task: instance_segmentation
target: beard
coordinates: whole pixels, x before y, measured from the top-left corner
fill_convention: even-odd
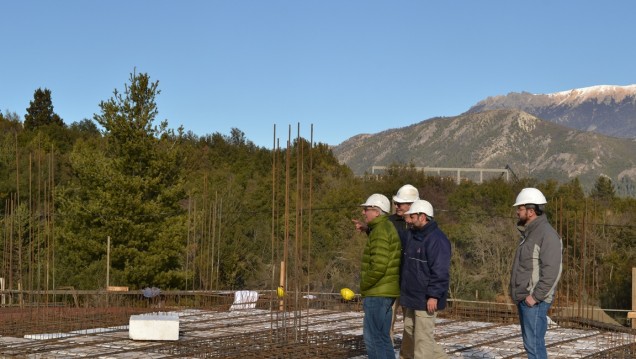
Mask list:
[[[519,218],[517,222],[517,226],[525,226],[527,222],[527,218]]]

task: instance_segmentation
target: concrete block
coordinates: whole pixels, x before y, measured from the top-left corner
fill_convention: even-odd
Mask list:
[[[133,340],[147,340],[170,341],[174,341],[179,339],[179,315],[172,313],[150,313],[152,314],[131,315],[129,323],[129,337]]]

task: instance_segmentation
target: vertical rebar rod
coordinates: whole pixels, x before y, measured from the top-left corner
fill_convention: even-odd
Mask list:
[[[302,260],[301,256],[302,236],[301,232],[302,222],[302,216],[301,212],[302,208],[302,159],[303,153],[300,132],[300,122],[297,125],[296,150],[296,168],[295,209],[295,219],[294,228],[295,232],[294,237],[293,279],[295,296],[294,297],[294,325],[295,341],[299,340],[300,319],[301,312],[299,309],[299,304],[300,288],[299,284],[300,280],[300,263]]]
[[[188,201],[188,205],[187,228],[186,242],[185,255],[185,290],[188,291],[188,276],[190,249],[191,221],[192,223],[192,202],[193,200],[191,194]]]
[[[55,165],[54,167],[55,160],[54,153],[54,149],[52,149],[49,158],[49,196],[48,217],[47,215],[48,220],[49,228],[48,232],[50,233],[52,248],[52,278],[53,288],[56,289],[56,249],[55,226],[54,214],[55,212]]]
[[[308,333],[309,317],[309,301],[313,300],[311,296],[311,273],[312,239],[312,219],[313,211],[312,213],[313,205],[313,136],[313,124],[311,124],[310,131],[309,160],[309,187],[308,210],[308,222],[307,229],[308,227],[307,239],[308,243],[307,248],[307,287],[306,291],[308,296],[307,303],[307,317],[306,324]]]
[[[29,291],[33,291],[34,275],[33,267],[34,265],[34,251],[33,238],[34,214],[32,190],[33,185],[32,180],[32,170],[33,154],[29,152],[28,176],[29,180],[28,186],[29,190],[28,201],[28,246],[29,250],[28,259],[28,283],[27,288]],[[30,296],[27,300],[30,302],[31,298]]]
[[[222,235],[221,237],[222,229],[222,214],[223,208],[222,204],[223,202],[222,197],[219,201],[218,218],[218,232],[217,243],[216,274],[216,278],[215,285],[216,285],[215,289],[218,289],[219,282],[220,258],[221,243]]]
[[[15,206],[13,212],[14,223],[16,230],[16,239],[18,248],[21,248],[20,241],[20,231],[16,229],[20,228],[19,227],[17,221],[18,219],[17,212],[19,208],[20,200],[20,183],[19,152],[18,145],[17,132],[15,132],[15,149],[16,171],[16,187]],[[19,255],[21,249],[18,249],[18,259],[17,271],[15,271],[16,276],[15,280],[19,285],[21,278],[20,280],[19,274],[21,265]],[[12,269],[10,280],[10,284],[9,288],[15,288],[13,282],[14,278],[13,277],[14,272]]]
[[[284,276],[281,274],[282,281],[281,285],[284,292],[287,292],[287,277],[288,251],[290,230],[289,226],[290,206],[289,200],[290,194],[290,190],[289,186],[290,182],[291,142],[291,124],[288,127],[288,135],[286,152],[285,179],[285,196],[284,200],[285,204],[284,213],[284,236],[283,259],[281,266],[281,272]],[[283,328],[287,327],[286,303],[287,304],[286,296],[283,296],[282,300],[283,304]]]
[[[208,230],[206,234],[208,245],[208,250],[206,264],[202,271],[205,270],[207,279],[205,282],[204,287],[205,290],[211,290],[213,285],[212,279],[214,271],[213,272],[214,260],[213,254],[214,252],[214,238],[215,228],[214,230],[215,219],[213,215],[214,211],[213,208],[216,204],[214,202],[207,200],[208,206],[207,216],[208,226]]]
[[[271,173],[272,171],[271,196],[271,226],[270,231],[271,246],[270,248],[271,252],[270,254],[271,258],[270,262],[272,267],[271,284],[271,288],[276,288],[275,277],[275,270],[276,266],[275,257],[275,241],[276,201],[276,155],[277,151],[276,146],[276,126],[274,123],[273,128],[272,158]]]
[[[216,263],[215,256],[216,250],[219,245],[219,240],[217,237],[217,233],[216,229],[217,223],[217,209],[218,195],[218,191],[215,191],[215,197],[213,205],[211,209],[212,225],[211,223],[212,237],[211,259],[210,274],[210,284],[209,289],[211,290],[218,285],[216,282],[214,274],[215,272],[215,267]]]

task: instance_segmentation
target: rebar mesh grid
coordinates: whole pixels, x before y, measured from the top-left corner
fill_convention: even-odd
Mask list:
[[[168,292],[150,301],[133,292],[112,294],[76,291],[72,294],[57,293],[53,307],[31,306],[0,308],[0,357],[37,358],[107,357],[114,358],[363,358],[365,351],[362,336],[363,315],[359,300],[345,302],[336,294],[316,295],[313,300],[295,299],[290,296],[282,301],[267,291],[260,294],[259,299],[251,309],[230,310],[233,298],[232,292],[200,293]],[[436,326],[436,339],[451,357],[472,358],[521,358],[525,356],[514,306],[496,303],[451,301],[448,310],[441,313]],[[550,326],[546,339],[549,357],[556,358],[633,358],[636,333],[629,328],[572,317],[556,319]],[[179,315],[179,341],[136,341],[129,339],[127,326],[130,315],[150,312],[171,312]],[[398,351],[401,340],[402,322],[400,313],[396,323],[394,341]]]

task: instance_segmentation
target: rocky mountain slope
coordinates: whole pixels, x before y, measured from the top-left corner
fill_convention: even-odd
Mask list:
[[[333,148],[334,153],[341,162],[346,164],[357,174],[371,172],[372,165],[411,164],[418,167],[460,167],[503,168],[509,164],[519,177],[532,177],[565,181],[578,177],[584,187],[590,189],[599,176],[606,175],[616,183],[622,180],[636,181],[636,140],[611,137],[592,132],[580,131],[547,121],[520,110],[501,109],[475,113],[471,112],[455,117],[433,118],[407,127],[387,130],[376,134],[363,134],[355,136]]]
[[[636,138],[636,85],[618,86],[601,85],[548,94],[512,93],[502,96],[489,97],[479,102],[468,110],[466,114],[498,109],[518,109],[534,115],[542,119],[566,126],[584,131],[592,131],[615,137],[628,138]]]

